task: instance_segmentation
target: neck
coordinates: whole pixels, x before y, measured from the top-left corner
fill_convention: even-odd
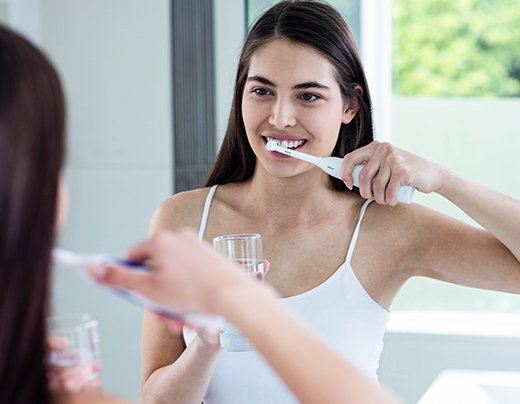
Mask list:
[[[316,217],[330,212],[329,207],[333,209],[338,193],[332,187],[328,175],[316,167],[306,172],[293,177],[279,178],[273,176],[264,169],[257,161],[254,174],[248,186],[248,200],[254,208],[255,214],[265,218],[264,223],[269,224],[278,224],[289,221],[293,223],[305,223],[316,220]]]

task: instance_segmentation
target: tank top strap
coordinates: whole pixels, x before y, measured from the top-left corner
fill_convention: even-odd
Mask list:
[[[201,240],[202,242],[205,231],[207,221],[209,214],[211,203],[214,195],[218,186],[219,185],[215,185],[210,188],[210,189],[206,198],[204,207],[200,224],[199,229],[198,238],[200,242]]]
[[[345,263],[349,266],[350,266],[350,262],[353,254],[359,233],[361,223],[367,209],[368,205],[373,201],[369,199],[369,200],[365,201],[361,208],[357,224],[356,224],[350,243],[345,261]]]

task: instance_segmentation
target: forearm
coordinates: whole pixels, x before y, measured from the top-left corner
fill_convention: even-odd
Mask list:
[[[275,295],[268,288],[250,284],[246,288],[237,288],[221,298],[221,314],[237,326],[265,358],[300,401],[306,403],[392,403],[397,402],[394,396],[384,390],[375,382],[349,364],[329,348],[309,331],[287,310],[279,302]],[[259,308],[255,310],[243,310],[244,306]]]
[[[201,403],[210,380],[213,374],[215,365],[219,352],[207,347],[197,336],[176,361],[170,365],[157,369],[148,379],[144,384],[142,390],[143,403],[169,403],[174,401],[176,403]]]
[[[496,191],[490,189],[481,185],[472,183],[464,179],[453,173],[447,171],[445,177],[445,183],[439,194],[443,196],[463,210],[469,216],[492,234],[508,248],[518,261],[520,261],[520,201]]]

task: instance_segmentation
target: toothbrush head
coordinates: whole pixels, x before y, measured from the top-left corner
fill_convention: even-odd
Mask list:
[[[274,140],[269,140],[266,145],[267,150],[272,151],[276,150],[276,147],[279,146],[280,146],[278,141]]]

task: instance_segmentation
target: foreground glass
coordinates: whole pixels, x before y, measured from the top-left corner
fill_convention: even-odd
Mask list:
[[[101,372],[98,329],[96,320],[87,314],[73,314],[75,315],[55,316],[51,317],[47,320],[48,330],[48,340],[49,350],[48,354],[49,374],[49,381],[51,390],[73,392],[86,390],[95,391],[101,390]]]
[[[263,259],[262,240],[260,234],[239,234],[237,235],[224,235],[213,238],[213,245],[214,251],[225,257],[241,267],[246,273],[262,282],[264,277]],[[237,329],[227,322],[223,327],[220,337],[221,347],[225,350],[231,352],[239,352],[250,351],[254,349],[247,339],[239,333]]]

